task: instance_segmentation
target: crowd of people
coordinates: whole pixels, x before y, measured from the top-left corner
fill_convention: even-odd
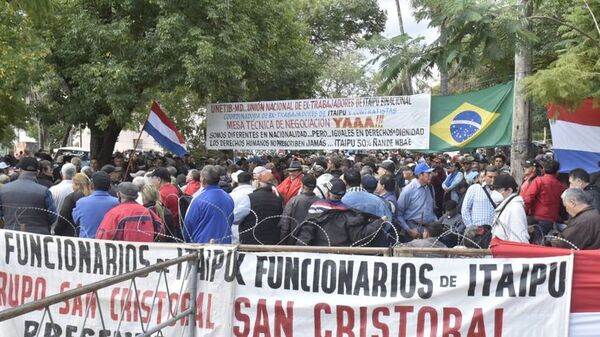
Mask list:
[[[500,151],[489,157],[482,149],[473,153],[443,154],[412,153],[401,151],[390,152],[307,154],[297,153],[200,160],[197,164],[191,156],[147,155],[133,152],[130,157],[116,152],[111,163],[101,167],[94,158],[84,167],[79,157],[64,157],[54,161],[41,154],[23,154],[18,158],[7,156],[0,164],[0,211],[4,228],[37,233],[111,240],[286,245],[329,246],[387,246],[400,244],[415,247],[487,247],[492,238],[581,249],[600,249],[600,178],[581,169],[559,175],[560,165],[549,152],[543,152],[524,163],[524,181],[515,182],[505,155]]]

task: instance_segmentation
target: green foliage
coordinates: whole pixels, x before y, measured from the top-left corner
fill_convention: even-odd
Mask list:
[[[583,2],[573,1],[563,8],[563,15],[555,19],[564,22],[562,25],[553,21],[549,22],[558,27],[559,39],[547,45],[557,58],[545,69],[541,69],[524,81],[523,90],[540,105],[559,104],[574,108],[578,107],[584,98],[591,97],[600,98],[600,33],[597,29],[592,16]],[[600,2],[587,1],[591,10],[596,14],[600,13]],[[590,36],[585,35],[575,29],[577,29]]]
[[[317,88],[317,96],[322,97],[341,97],[372,96],[375,92],[375,84],[371,73],[367,72],[365,65],[366,59],[362,52],[350,50],[352,51],[343,52],[333,55],[328,59],[319,79],[319,84]]]

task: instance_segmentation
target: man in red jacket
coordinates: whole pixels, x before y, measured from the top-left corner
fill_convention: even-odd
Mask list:
[[[533,217],[545,236],[553,227],[554,223],[560,219],[559,214],[561,203],[561,194],[565,191],[566,187],[558,180],[557,176],[560,166],[559,162],[552,160],[548,160],[543,165],[545,174],[533,180],[522,195],[525,205],[527,215]]]
[[[287,169],[289,176],[276,188],[279,193],[284,200],[284,205],[287,204],[290,199],[299,194],[302,187],[302,183],[301,180],[303,175],[302,168],[301,164],[297,161],[292,161],[290,165]]]
[[[163,225],[159,217],[151,210],[144,207],[136,202],[139,190],[133,183],[128,182],[124,182],[118,185],[118,195],[120,204],[112,208],[104,217],[96,233],[96,238],[99,239],[125,241],[150,242],[160,238],[163,233]]]

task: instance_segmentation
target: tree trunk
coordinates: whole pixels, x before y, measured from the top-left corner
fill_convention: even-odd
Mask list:
[[[440,87],[441,95],[444,96],[448,95],[448,80],[449,82],[448,70],[446,69],[440,69]]]
[[[519,183],[523,180],[523,164],[525,160],[529,159],[529,145],[531,142],[531,132],[530,127],[531,119],[530,102],[523,94],[520,89],[520,85],[522,80],[531,73],[532,67],[532,54],[531,45],[527,45],[522,44],[516,46],[515,61],[514,102],[513,113],[511,159],[512,174]],[[523,16],[528,18],[532,13],[532,8],[530,0],[519,0],[524,7]]]
[[[98,160],[100,166],[108,164],[112,161],[112,156],[115,144],[122,129],[123,128],[111,123],[104,131],[95,126],[90,126],[90,152],[91,158],[94,158]]]
[[[68,126],[63,137],[61,141],[61,147],[65,147],[69,144],[68,143],[72,128],[72,125],[68,125]]]
[[[400,35],[404,35],[405,33],[403,25],[403,21],[402,17],[400,4],[399,0],[395,0],[396,5],[397,9],[397,13],[399,22]]]

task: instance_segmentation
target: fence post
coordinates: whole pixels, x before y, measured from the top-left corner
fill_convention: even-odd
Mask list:
[[[190,322],[189,329],[189,337],[196,337],[196,317],[197,305],[196,307],[197,291],[198,275],[197,271],[199,260],[203,251],[201,248],[200,252],[196,252],[196,257],[189,263],[193,263],[190,273],[191,279],[190,290],[191,306],[191,310],[189,322]]]

